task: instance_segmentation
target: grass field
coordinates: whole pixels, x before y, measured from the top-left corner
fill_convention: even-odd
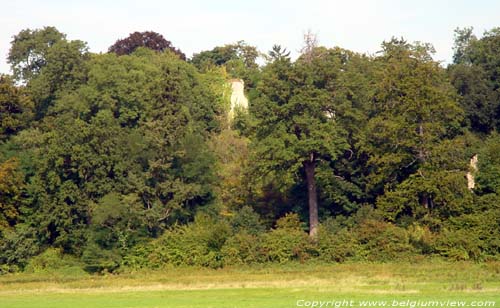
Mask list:
[[[365,263],[322,265],[306,265],[296,264],[277,266],[227,268],[219,270],[199,269],[173,269],[160,271],[131,273],[116,275],[93,276],[78,272],[64,272],[36,274],[15,274],[0,276],[0,308],[20,307],[67,307],[71,308],[88,307],[209,307],[217,308],[234,307],[253,307],[257,308],[278,307],[326,307],[455,307],[500,307],[500,263],[449,263],[424,262],[414,263],[369,264]]]

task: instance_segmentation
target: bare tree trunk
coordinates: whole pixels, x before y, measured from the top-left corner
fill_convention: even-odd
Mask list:
[[[311,159],[305,162],[304,163],[308,192],[309,217],[309,234],[311,238],[315,238],[317,234],[319,221],[318,215],[318,211],[317,190],[315,178],[315,164],[312,153],[311,155]]]

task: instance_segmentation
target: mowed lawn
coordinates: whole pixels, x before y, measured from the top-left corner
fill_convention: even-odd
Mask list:
[[[255,267],[227,268],[218,270],[200,269],[168,269],[160,271],[97,276],[70,271],[47,274],[21,274],[0,276],[0,308],[20,307],[67,307],[71,308],[90,307],[209,307],[217,308],[234,307],[253,307],[257,308],[278,307],[327,307],[500,307],[500,262],[480,263],[465,262],[453,263],[420,262],[412,263],[370,264],[366,263],[335,264],[329,265],[295,264]]]

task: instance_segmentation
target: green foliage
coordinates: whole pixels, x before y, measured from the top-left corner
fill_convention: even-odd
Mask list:
[[[5,230],[0,233],[0,262],[1,266],[0,273],[9,272],[14,272],[25,267],[29,259],[40,251],[40,245],[34,236],[34,230],[28,226],[19,223],[14,230]]]
[[[120,265],[122,261],[122,257],[117,249],[104,249],[98,245],[98,243],[92,239],[92,236],[82,252],[81,259],[84,263],[84,270],[89,273],[98,273],[113,272],[117,270]]]
[[[248,144],[249,140],[244,137],[238,136],[236,132],[230,129],[226,129],[215,135],[210,139],[209,146],[215,156],[217,184],[215,188],[216,196],[217,200],[225,207],[225,211],[230,212],[238,209],[245,205],[248,192],[242,188],[246,186],[244,173],[249,162]]]
[[[19,212],[22,202],[22,193],[24,186],[23,178],[18,166],[18,161],[16,158],[12,158],[4,162],[0,163],[0,233],[4,230],[8,229],[16,224],[16,223],[19,218]]]
[[[265,251],[261,242],[262,238],[262,234],[250,234],[243,230],[230,237],[225,243],[221,250],[221,254],[224,266],[238,265],[251,264],[265,262],[266,258]]]
[[[33,103],[27,94],[25,89],[16,87],[10,77],[6,75],[0,75],[0,141],[4,141],[10,136],[27,127],[32,119],[34,106]]]
[[[250,206],[245,206],[240,209],[235,214],[230,221],[232,229],[233,229],[234,233],[246,232],[250,235],[254,235],[256,236],[263,233],[265,230],[264,226],[261,221],[260,217]]]
[[[330,219],[320,225],[318,240],[317,241],[317,248],[320,260],[327,262],[343,262],[352,259],[356,259],[361,247],[358,243],[353,230],[345,227],[339,228],[334,220]]]
[[[230,227],[227,223],[217,218],[202,214],[197,216],[195,220],[192,224],[180,226],[167,231],[158,239],[151,243],[151,248],[146,248],[139,247],[131,253],[132,257],[127,257],[125,263],[137,266],[144,266],[143,264],[150,268],[160,268],[167,265],[182,266],[203,266],[215,268],[222,266],[221,250],[230,233]],[[140,260],[140,256],[147,259],[147,261]]]
[[[454,64],[449,67],[451,80],[457,91],[461,96],[461,103],[464,108],[472,130],[477,132],[488,133],[495,129],[499,130],[500,124],[499,120],[500,104],[500,98],[498,90],[500,86],[499,70],[500,64],[500,28],[494,28],[485,32],[481,38],[477,38],[472,32],[472,28],[456,29]]]
[[[36,30],[23,30],[14,37],[8,59],[15,76],[0,76],[0,273],[28,270],[34,272],[68,271],[81,274],[81,268],[92,273],[120,272],[120,267],[132,269],[184,266],[218,267],[244,264],[318,260],[324,262],[405,260],[417,255],[442,257],[454,260],[496,261],[499,255],[500,153],[498,93],[500,30],[494,29],[476,39],[471,29],[457,30],[454,63],[446,70],[432,58],[433,46],[396,39],[383,43],[381,52],[371,57],[343,49],[320,47],[309,33],[302,54],[293,62],[287,50],[275,45],[261,68],[257,63],[258,51],[242,41],[195,54],[189,62],[183,61],[181,52],[155,33],[137,33],[115,45],[108,54],[91,54],[83,41],[70,41],[53,26]],[[249,99],[249,112],[238,112],[232,122],[228,119],[230,77],[244,79]],[[301,221],[309,213],[309,238]],[[466,175],[472,175],[477,185],[469,190]],[[468,162],[477,154],[477,170]]]
[[[255,47],[248,45],[243,41],[238,41],[237,43],[220,46],[208,51],[203,51],[199,53],[195,53],[190,61],[194,65],[200,70],[205,71],[209,70],[216,66],[224,66],[230,77],[243,79],[248,90],[255,87],[259,77],[259,70],[256,61],[259,56],[259,53]]]
[[[74,257],[69,255],[64,255],[60,249],[53,248],[49,248],[40,254],[30,259],[25,269],[26,272],[35,273],[40,273],[58,271],[70,271],[74,275],[78,273],[79,271],[82,272],[81,265],[80,261]]]
[[[472,259],[478,259],[481,251],[480,249],[481,243],[478,238],[471,236],[470,232],[466,230],[454,230],[452,231],[445,229],[440,234],[436,240],[436,250],[442,255],[452,260],[459,261],[467,260]]]
[[[376,59],[380,67],[375,78],[379,79],[373,101],[371,118],[366,126],[367,132],[364,149],[370,154],[369,164],[375,169],[370,176],[372,187],[388,185],[393,186],[413,174],[432,157],[433,149],[443,139],[447,139],[454,136],[459,132],[463,112],[456,102],[453,90],[447,82],[445,71],[431,57],[432,50],[430,46],[424,45],[410,45],[406,41],[393,39],[392,41],[383,43],[382,55]]]
[[[487,139],[479,151],[478,156],[478,172],[476,173],[477,177],[477,186],[476,191],[480,194],[492,193],[500,195],[500,159],[498,154],[500,150],[500,135],[497,133],[492,133]]]
[[[410,243],[410,239],[408,233],[404,228],[398,227],[390,223],[373,220],[365,220],[356,230],[356,237],[361,246],[360,254],[369,261],[386,261],[400,259],[404,259],[415,253],[415,249]]]
[[[288,214],[276,221],[276,228],[263,235],[262,239],[261,248],[265,256],[265,260],[272,262],[285,263],[291,261],[298,261],[303,262],[311,257],[311,253],[313,252],[313,246],[311,240],[305,232],[297,214]]]
[[[432,232],[428,226],[422,225],[414,223],[407,228],[411,245],[416,248],[419,253],[424,254],[431,254],[436,253],[436,240],[437,234]]]
[[[45,27],[42,29],[34,29],[36,30],[26,29],[21,31],[16,35],[11,43],[11,47],[9,51],[8,61],[14,73],[14,77],[18,80],[28,81],[39,73],[46,63],[46,57],[49,49],[56,43],[65,39],[65,35],[57,30],[55,27]]]
[[[201,83],[201,78],[191,66],[170,53],[158,54],[140,48],[134,55],[118,57],[112,54],[93,57],[87,64],[88,74],[86,82],[75,90],[62,94],[49,109],[49,115],[42,120],[38,128],[24,131],[14,140],[30,154],[35,170],[28,188],[33,201],[29,205],[29,221],[37,230],[41,242],[63,248],[67,252],[82,254],[87,244],[92,254],[98,249],[109,250],[116,264],[115,255],[120,256],[142,236],[156,236],[174,219],[186,220],[199,204],[208,204],[212,199],[212,174],[213,157],[205,142],[209,131],[218,127],[215,115],[219,107],[208,104],[215,93]],[[48,62],[36,80],[44,77],[43,72],[52,66]]]
[[[398,185],[396,189],[387,192],[377,200],[377,207],[389,221],[397,221],[405,216],[411,217],[414,219],[421,219],[428,214],[440,217],[447,218],[467,211],[472,205],[472,195],[467,189],[463,173],[453,172],[429,172],[413,175]]]
[[[71,41],[61,40],[50,47],[47,51],[45,57],[45,64],[39,71],[37,75],[30,80],[27,87],[35,101],[36,111],[36,118],[40,119],[46,115],[50,107],[54,105],[55,100],[66,93],[74,91],[87,80],[87,69],[86,62],[89,58],[88,49],[85,42],[79,41]]]

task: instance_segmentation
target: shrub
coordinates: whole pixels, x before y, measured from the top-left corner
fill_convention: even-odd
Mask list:
[[[40,254],[30,259],[24,271],[35,273],[57,271],[64,270],[62,269],[70,270],[73,272],[79,272],[83,273],[82,264],[78,260],[78,259],[72,256],[63,254],[61,249],[55,248],[49,248]]]
[[[480,258],[481,250],[480,248],[481,242],[472,232],[462,229],[458,230],[452,230],[444,229],[438,236],[436,242],[436,249],[439,254],[455,261],[474,259]]]
[[[11,272],[16,272],[25,267],[31,257],[39,253],[39,243],[35,240],[34,231],[29,227],[23,224],[18,224],[14,230],[4,230],[4,232],[0,233],[0,264],[2,264],[0,268],[0,274]]]
[[[231,225],[235,233],[239,233],[239,232],[243,231],[249,234],[256,235],[263,233],[265,229],[261,221],[260,217],[250,206],[245,206],[238,211],[231,221]]]
[[[261,243],[261,236],[251,234],[244,232],[240,232],[229,238],[226,242],[221,251],[221,254],[225,265],[238,265],[256,263],[262,262],[264,258],[263,250]]]
[[[276,228],[263,235],[262,240],[262,250],[267,261],[283,263],[294,260],[298,260],[302,262],[308,259],[313,251],[314,253],[314,248],[307,234],[303,230],[302,225],[297,214],[288,214],[276,222]]]
[[[374,261],[387,261],[399,259],[405,259],[410,255],[415,253],[415,249],[409,242],[408,232],[404,229],[387,222],[372,220],[365,220],[355,231],[355,235],[361,245],[361,252],[367,260]]]
[[[224,221],[206,214],[196,215],[195,222],[187,225],[179,226],[167,231],[158,239],[152,242],[146,247],[137,246],[126,258],[125,264],[133,264],[140,267],[159,268],[168,264],[176,266],[204,266],[213,268],[222,267],[222,261],[221,250],[230,234],[230,226]]]
[[[152,266],[149,261],[149,256],[153,250],[153,246],[150,242],[146,244],[141,244],[136,246],[132,248],[128,254],[124,256],[121,263],[121,267],[124,267],[128,269],[136,270],[144,268],[148,268]]]
[[[435,252],[436,234],[431,232],[428,226],[422,226],[416,223],[411,224],[407,230],[409,235],[410,243],[417,251],[423,254],[430,254]]]
[[[319,229],[317,245],[320,260],[330,262],[332,261],[337,262],[343,262],[351,258],[355,258],[360,248],[358,243],[350,230],[346,228],[336,230],[336,228],[332,228],[327,224],[322,224]]]
[[[84,270],[90,273],[113,272],[120,267],[121,260],[121,256],[120,252],[116,249],[107,250],[102,248],[93,241],[89,241],[83,252],[82,257],[82,261],[85,263]]]

